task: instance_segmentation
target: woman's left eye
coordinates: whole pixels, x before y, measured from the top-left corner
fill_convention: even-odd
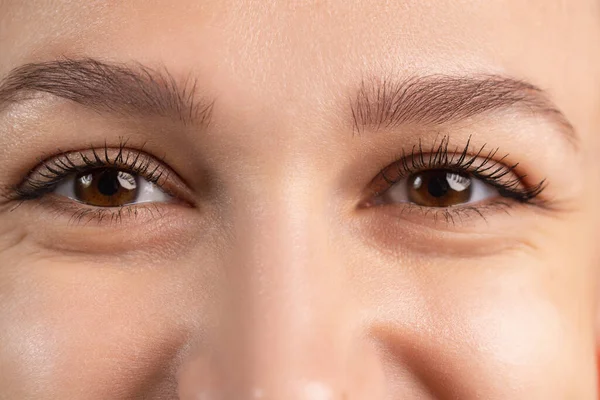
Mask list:
[[[410,203],[425,207],[447,207],[458,206],[481,202],[500,195],[499,191],[491,185],[485,183],[469,174],[445,169],[432,169],[414,173],[402,179],[395,183],[381,195],[380,201],[384,203]]]
[[[115,168],[107,168],[94,169],[65,177],[55,188],[52,193],[64,196],[83,204],[98,207],[119,207],[134,204],[153,202],[166,202],[173,199],[155,184],[137,174]]]

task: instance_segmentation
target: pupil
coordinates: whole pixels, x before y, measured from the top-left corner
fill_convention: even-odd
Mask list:
[[[431,178],[428,184],[428,191],[430,195],[436,198],[442,197],[447,194],[450,188],[447,181],[445,174],[439,175]]]
[[[118,180],[118,171],[107,171],[102,173],[98,180],[98,191],[103,195],[108,197],[116,194],[120,190],[121,186]]]

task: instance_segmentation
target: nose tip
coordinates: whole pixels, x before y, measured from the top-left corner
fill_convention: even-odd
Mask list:
[[[269,395],[269,390],[258,386],[252,390],[252,399],[258,399],[265,400],[275,398],[283,398],[313,400],[325,400],[348,399],[348,397],[344,392],[336,393],[336,389],[332,387],[329,383],[321,381],[309,381],[299,382],[296,385],[295,393],[289,393],[285,394],[286,397],[280,397],[284,394],[274,395]]]
[[[385,380],[379,351],[367,341],[355,344],[347,353],[305,351],[297,352],[304,355],[301,359],[282,360],[278,357],[262,360],[239,360],[232,362],[227,361],[227,357],[197,356],[185,363],[179,375],[178,384],[179,398],[183,400],[365,400],[377,400],[385,398]]]

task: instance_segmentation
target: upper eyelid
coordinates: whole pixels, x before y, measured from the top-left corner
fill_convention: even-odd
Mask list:
[[[522,194],[525,198],[533,199],[543,192],[547,185],[546,178],[529,184],[523,180],[528,176],[518,170],[519,163],[506,163],[509,154],[499,157],[500,152],[499,148],[490,147],[485,144],[476,148],[471,145],[471,136],[464,147],[450,146],[450,137],[446,135],[438,142],[434,141],[431,146],[425,146],[420,139],[418,144],[411,147],[410,153],[403,149],[401,155],[397,157],[395,161],[381,169],[371,183],[370,194],[376,197],[381,195],[388,189],[412,173],[429,169],[444,168],[456,168],[462,171],[467,172],[500,190]],[[385,174],[392,171],[396,174],[394,179]]]
[[[135,150],[124,147],[119,147],[118,150],[106,147],[101,150],[103,154],[100,154],[98,149],[92,147],[89,150],[65,152],[41,163],[39,167],[48,169],[59,166],[66,171],[72,168],[108,167],[121,168],[119,167],[130,168],[141,174],[147,174],[151,175],[164,168],[161,163],[165,162],[157,159],[141,150]],[[83,163],[78,165],[72,159],[80,157]],[[110,152],[118,151],[111,160]],[[154,166],[153,170],[150,166]],[[124,154],[127,157],[123,158]]]
[[[62,151],[39,162],[18,184],[13,186],[6,197],[10,200],[33,198],[34,194],[46,193],[67,176],[74,173],[81,172],[91,168],[101,168],[105,167],[120,168],[131,171],[159,185],[169,194],[173,194],[166,186],[167,181],[177,180],[181,181],[177,174],[164,162],[164,158],[159,159],[143,150],[132,148],[122,144],[117,147],[106,146],[102,148],[91,147],[85,150]],[[184,184],[177,182],[174,186],[184,186]]]
[[[451,168],[455,166],[470,167],[479,159],[483,160],[481,164],[477,164],[477,168],[481,173],[497,166],[512,170],[517,167],[520,163],[510,164],[503,164],[510,154],[504,155],[498,159],[496,157],[500,152],[499,148],[488,147],[487,143],[477,147],[472,146],[471,135],[460,151],[458,146],[450,147],[450,136],[444,136],[439,143],[434,142],[430,147],[424,147],[420,139],[418,145],[412,146],[409,154],[403,147],[401,156],[397,157],[398,162],[402,163],[403,168],[405,172],[409,173],[420,168],[438,168],[446,166]],[[386,166],[380,171],[382,172],[390,167]]]

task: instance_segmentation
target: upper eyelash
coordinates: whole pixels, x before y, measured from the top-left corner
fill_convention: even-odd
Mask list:
[[[498,160],[493,159],[499,151],[498,147],[485,152],[486,143],[473,155],[468,155],[471,148],[471,136],[462,151],[448,152],[450,140],[449,136],[444,136],[438,145],[434,140],[429,152],[424,149],[421,139],[418,145],[413,145],[409,155],[403,147],[401,155],[395,163],[382,169],[379,174],[387,184],[383,190],[376,191],[375,196],[381,195],[390,187],[411,174],[430,169],[447,169],[471,174],[497,189],[503,197],[514,199],[522,203],[530,202],[538,197],[546,187],[546,179],[533,186],[524,187],[523,180],[527,176],[516,174],[518,163],[508,166],[502,162],[508,157],[508,153]],[[165,169],[160,162],[151,168],[154,158],[143,152],[143,144],[138,151],[127,147],[127,141],[122,141],[115,156],[111,158],[108,151],[113,149],[107,145],[100,149],[93,146],[84,151],[62,152],[46,161],[41,161],[41,165],[35,168],[21,183],[12,189],[12,200],[22,200],[36,199],[53,190],[59,182],[67,176],[87,171],[94,168],[104,168],[109,167],[123,169],[142,176],[149,181],[162,187],[161,179],[166,178]],[[71,158],[75,153],[83,160],[83,165],[76,165]],[[391,179],[386,174],[391,168],[396,170],[396,177]],[[515,176],[506,182],[501,179],[511,173]],[[472,167],[476,160],[481,159],[484,153],[483,161]],[[36,175],[46,179],[35,178]]]
[[[434,169],[447,169],[458,172],[468,173],[497,189],[503,197],[514,199],[522,203],[527,203],[533,201],[545,190],[547,183],[545,179],[532,186],[526,187],[523,180],[528,176],[516,173],[519,163],[508,165],[503,163],[509,157],[509,153],[496,160],[499,148],[490,149],[486,151],[486,144],[482,145],[474,154],[470,156],[471,144],[471,137],[469,137],[465,146],[461,152],[456,151],[452,152],[448,150],[450,140],[449,136],[444,136],[439,144],[433,143],[429,152],[424,149],[421,139],[418,145],[412,146],[410,154],[407,154],[404,148],[397,162],[382,169],[378,174],[387,184],[385,189],[376,192],[376,196],[383,194],[387,189],[413,173]],[[387,174],[391,169],[395,169],[396,173],[395,178],[389,178]],[[511,174],[515,175],[508,180],[502,179]],[[473,166],[478,159],[483,160]]]
[[[153,163],[154,158],[143,151],[143,144],[138,151],[127,147],[127,141],[122,141],[113,158],[109,154],[113,149],[106,144],[101,148],[90,146],[89,150],[65,152],[59,150],[59,154],[43,162],[32,171],[28,175],[22,182],[11,190],[13,200],[28,200],[38,198],[52,191],[61,180],[70,175],[85,172],[95,168],[118,168],[142,176],[150,182],[162,187],[162,183],[167,177],[167,169],[161,166],[162,160]],[[77,156],[81,158],[82,164],[78,165],[72,159]]]

